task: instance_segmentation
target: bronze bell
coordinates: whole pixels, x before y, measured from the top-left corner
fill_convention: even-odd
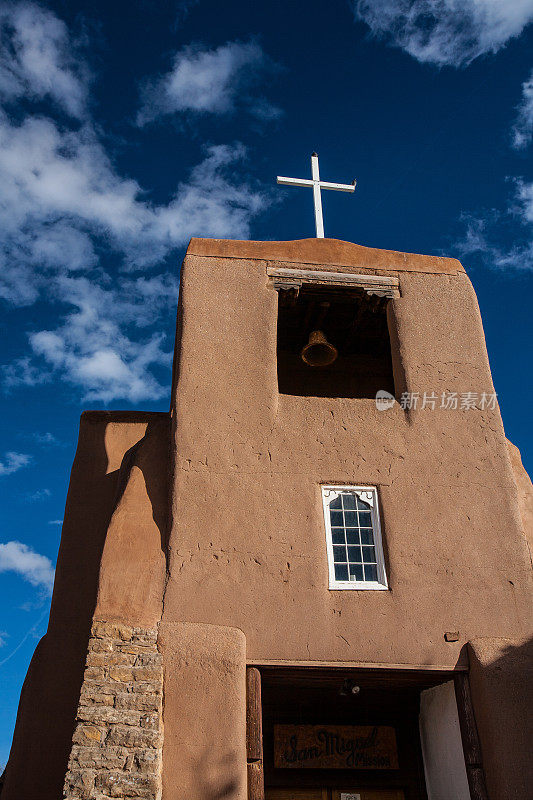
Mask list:
[[[310,333],[308,342],[302,350],[301,357],[304,362],[313,367],[321,367],[326,366],[334,362],[338,355],[337,349],[327,341],[326,337],[321,330],[315,330]]]

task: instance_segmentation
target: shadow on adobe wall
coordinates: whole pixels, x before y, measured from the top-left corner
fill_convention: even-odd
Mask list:
[[[124,456],[145,433],[137,424],[137,440],[132,439],[131,423],[146,423],[150,426],[168,425],[168,414],[140,414],[136,412],[85,412],[81,417],[78,445],[71,475],[57,565],[48,630],[37,646],[23,684],[10,756],[5,772],[1,800],[57,800],[63,796],[63,784],[70,751],[92,620],[98,589],[100,564],[108,527],[119,493],[119,468],[108,471],[112,455],[117,466],[121,464]],[[123,437],[119,436],[112,454],[106,438],[108,423],[126,423]],[[164,548],[166,526],[159,510],[154,510],[154,518],[161,531],[161,543]],[[145,478],[150,498],[156,490],[149,474]]]
[[[516,640],[479,638],[469,643],[470,671],[470,682],[476,721],[480,738],[489,797],[501,800],[515,800],[529,797],[533,780],[533,764],[530,751],[533,738],[533,723],[531,689],[533,682],[533,639]]]
[[[236,794],[240,784],[240,775],[237,763],[237,754],[229,751],[219,762],[213,763],[212,754],[206,749],[198,759],[195,772],[198,783],[198,797],[202,800],[229,800]]]
[[[144,436],[125,452],[119,470],[114,473],[117,477],[117,487],[113,507],[113,511],[118,507],[126,490],[131,471],[134,466],[139,468],[143,475],[146,491],[151,508],[152,518],[159,532],[161,550],[166,559],[167,554],[169,518],[168,477],[168,461],[169,457],[168,449],[169,441],[168,437],[170,420],[169,414],[161,414],[159,419],[149,421]]]

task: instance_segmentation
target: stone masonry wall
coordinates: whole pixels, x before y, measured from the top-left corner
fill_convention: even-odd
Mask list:
[[[115,623],[94,620],[92,629],[76,720],[76,725],[64,788],[64,800],[110,800],[108,798],[158,800],[161,796],[162,706],[163,671],[161,654],[157,650],[157,630],[133,627]]]

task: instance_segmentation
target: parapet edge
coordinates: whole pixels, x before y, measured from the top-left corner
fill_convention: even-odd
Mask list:
[[[391,270],[440,274],[456,274],[465,272],[461,263],[455,258],[417,254],[368,247],[349,242],[333,239],[319,239],[315,238],[287,241],[259,241],[191,238],[186,255],[209,257],[261,260],[305,264],[325,265],[383,270]]]

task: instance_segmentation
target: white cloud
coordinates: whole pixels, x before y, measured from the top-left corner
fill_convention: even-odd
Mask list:
[[[514,194],[505,213],[489,212],[482,218],[470,216],[465,218],[466,230],[463,238],[455,245],[460,257],[480,259],[484,266],[504,270],[528,271],[533,269],[533,182],[527,182],[521,179],[513,181]],[[513,241],[514,245],[506,247],[500,243],[504,241]]]
[[[24,467],[29,465],[32,460],[32,456],[12,451],[10,452],[6,452],[1,462],[0,460],[0,476],[4,476],[12,474]]]
[[[170,348],[163,332],[177,301],[177,279],[164,270],[163,262],[192,236],[248,238],[252,219],[269,205],[268,195],[241,175],[247,152],[241,144],[207,146],[204,159],[192,169],[165,204],[154,204],[136,181],[117,172],[87,111],[83,70],[70,44],[65,26],[51,13],[30,4],[0,5],[0,18],[5,48],[0,63],[0,85],[8,98],[53,99],[82,121],[72,127],[41,115],[27,114],[14,120],[0,109],[0,298],[15,306],[29,306],[41,300],[54,306],[55,326],[35,326],[28,334],[31,350],[3,367],[4,385],[8,390],[63,378],[88,399],[106,403],[122,398],[132,402],[161,398],[165,392],[156,374],[170,365]],[[243,46],[236,75],[248,58],[249,70],[261,56],[255,45]],[[135,271],[156,267],[156,274],[136,278]],[[107,260],[122,267],[109,273],[105,267]]]
[[[513,145],[516,149],[520,149],[524,148],[531,143],[533,136],[533,70],[528,78],[522,85],[522,99],[518,109],[518,115],[512,131],[513,141]]]
[[[524,223],[533,224],[533,182],[528,182],[521,179],[515,181],[516,191],[516,203],[513,210],[521,217]]]
[[[85,400],[99,400],[106,403],[121,397],[133,402],[160,398],[167,392],[158,382],[150,370],[154,366],[170,366],[172,353],[164,349],[164,339],[161,333],[155,332],[148,336],[139,334],[139,329],[147,328],[170,306],[175,306],[177,294],[177,281],[169,276],[157,276],[152,279],[123,279],[116,288],[106,288],[98,286],[83,277],[64,277],[57,279],[55,286],[59,297],[73,308],[55,329],[38,331],[30,334],[30,344],[34,355],[40,359],[50,379],[56,374],[81,390]]]
[[[270,201],[264,193],[239,180],[236,172],[231,169],[246,158],[246,149],[242,144],[231,145],[219,145],[208,147],[206,158],[193,169],[187,183],[180,184],[175,198],[165,207],[156,210],[156,227],[160,239],[182,244],[192,236],[204,235],[212,237],[249,238],[251,219],[269,206]]]
[[[443,66],[447,65],[459,67],[467,65],[476,58],[487,53],[495,53],[507,44],[510,39],[520,35],[523,30],[533,19],[533,0],[355,0],[354,5],[356,16],[370,27],[373,34],[383,37],[392,44],[403,49],[419,61]]]
[[[134,402],[163,397],[166,391],[150,371],[154,366],[170,367],[171,352],[164,349],[164,337],[159,331],[148,335],[141,333],[175,307],[178,289],[176,278],[167,274],[146,278],[122,278],[113,287],[102,287],[82,276],[56,278],[49,291],[72,310],[60,317],[59,323],[55,329],[30,332],[29,340],[34,361],[29,368],[26,357],[15,362],[4,370],[6,386],[29,385],[50,381],[59,377],[78,388],[85,400],[99,400],[105,403],[121,398]]]
[[[74,57],[66,25],[51,12],[32,3],[22,2],[13,4],[1,2],[0,9],[0,95],[10,102],[24,95],[39,99],[50,97],[72,116],[80,118],[84,114],[87,92],[87,72],[82,63]]]
[[[478,259],[484,267],[491,269],[504,270],[525,271],[533,269],[533,246],[529,244],[506,249],[497,243],[497,238],[494,234],[491,219],[481,219],[473,217],[465,219],[466,225],[466,231],[463,239],[454,244],[459,257],[469,265]]]
[[[0,117],[0,141],[5,147],[0,156],[0,220],[4,225],[0,238],[0,260],[5,268],[0,276],[0,296],[17,305],[29,305],[43,295],[53,301],[78,308],[56,329],[31,333],[31,348],[51,369],[43,372],[26,355],[3,370],[7,387],[39,384],[58,374],[85,391],[84,398],[107,402],[122,397],[134,402],[162,397],[163,390],[151,373],[152,365],[169,365],[171,355],[163,349],[163,338],[158,332],[141,340],[126,334],[125,326],[152,327],[177,301],[177,280],[168,273],[133,279],[123,274],[98,284],[103,275],[96,268],[90,234],[104,239],[111,250],[121,253],[129,270],[154,265],[194,235],[248,238],[251,219],[268,206],[268,199],[261,191],[238,179],[234,169],[247,157],[243,145],[220,145],[208,147],[205,159],[191,171],[188,181],[179,184],[175,195],[166,206],[152,206],[140,199],[141,191],[136,183],[118,177],[91,131],[76,138],[61,133],[50,120],[31,120],[17,129]]]
[[[188,181],[179,184],[176,193],[167,205],[154,206],[143,200],[140,186],[134,180],[121,178],[115,171],[91,127],[86,126],[76,133],[60,130],[51,119],[28,118],[20,125],[13,124],[0,112],[0,266],[0,297],[19,305],[34,303],[52,271],[72,272],[95,267],[96,257],[91,236],[103,237],[109,247],[122,254],[130,268],[151,266],[162,260],[172,249],[183,245],[192,235],[248,237],[251,219],[268,205],[266,195],[236,177],[235,167],[247,157],[243,145],[218,145],[207,148],[205,159],[192,170]]]
[[[354,0],[355,17],[367,24],[373,34],[402,49],[421,62],[444,66],[464,67],[480,56],[499,51],[513,38],[519,36],[527,25],[533,21],[533,0]],[[515,179],[515,196],[505,213],[486,212],[482,218],[472,217],[465,218],[466,228],[463,238],[456,246],[461,256],[481,258],[484,264],[501,269],[531,269],[533,265],[533,184]],[[521,148],[529,144],[533,135],[533,72],[522,87],[522,99],[512,134],[514,148]],[[508,240],[509,236],[518,242],[512,246],[506,247],[499,242]],[[520,225],[517,234],[516,221]]]
[[[1,647],[5,646],[7,638],[10,637],[8,633],[4,631],[0,631],[0,647]]]
[[[209,50],[197,45],[191,45],[176,53],[171,71],[160,78],[145,85],[143,92],[143,102],[137,118],[138,125],[143,125],[161,116],[181,112],[225,114],[233,112],[237,105],[245,106],[257,116],[263,119],[271,119],[280,116],[280,111],[262,98],[253,97],[249,91],[261,73],[273,67],[258,44],[253,42],[247,43],[229,42],[215,49]]]
[[[43,373],[41,369],[32,363],[31,356],[23,356],[16,359],[9,364],[2,365],[1,370],[4,390],[8,393],[14,388],[22,386],[34,387],[47,382],[49,378],[47,374]]]
[[[34,492],[25,493],[24,497],[27,502],[40,502],[51,496],[51,491],[46,488],[42,489],[39,489]]]
[[[53,520],[49,520],[48,523],[48,524],[53,525],[62,525],[63,523],[63,519],[57,519]]]
[[[62,444],[51,432],[40,433],[36,432],[30,437],[40,445],[47,446],[58,446]]]
[[[10,571],[17,573],[35,587],[44,590],[47,594],[51,594],[54,577],[54,568],[49,558],[36,552],[28,546],[18,541],[11,541],[0,545],[0,573]]]

